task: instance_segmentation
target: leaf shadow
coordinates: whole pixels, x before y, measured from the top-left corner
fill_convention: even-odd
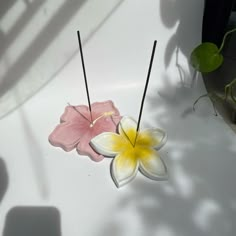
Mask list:
[[[159,151],[167,166],[169,173],[169,180],[165,182],[157,182],[150,180],[139,174],[128,186],[124,186],[125,195],[121,194],[118,204],[114,205],[111,211],[112,216],[107,224],[102,228],[100,236],[114,229],[116,235],[138,235],[203,236],[220,236],[224,235],[232,236],[236,230],[234,222],[236,215],[236,193],[234,187],[234,177],[236,161],[235,154],[231,147],[235,145],[235,140],[230,138],[227,134],[227,127],[220,117],[215,117],[213,113],[211,103],[207,104],[204,99],[196,112],[192,112],[192,105],[203,89],[203,82],[199,79],[194,88],[186,87],[182,80],[177,73],[175,80],[180,82],[176,85],[170,82],[174,79],[167,74],[163,78],[164,83],[161,88],[152,89],[157,92],[148,95],[146,102],[147,112],[150,116],[149,122],[167,131],[169,138],[166,145]],[[188,76],[188,72],[184,71],[183,75]],[[144,127],[150,124],[144,123]]]
[[[161,19],[164,25],[165,26],[170,29],[176,26],[176,30],[174,34],[170,38],[167,44],[165,52],[165,67],[167,68],[174,53],[177,47],[179,47],[179,49],[183,54],[187,58],[189,58],[191,51],[195,46],[192,39],[199,39],[199,32],[195,29],[199,24],[198,19],[202,19],[192,13],[197,13],[196,9],[203,9],[203,1],[195,1],[182,0],[178,1],[172,0],[160,0],[160,13]],[[197,25],[190,25],[192,23]],[[203,15],[203,10],[202,13]]]

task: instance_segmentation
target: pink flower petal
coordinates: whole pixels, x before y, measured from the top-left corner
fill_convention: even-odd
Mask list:
[[[116,132],[117,130],[117,126],[121,118],[120,116],[110,116],[108,117],[104,117],[98,120],[93,127],[94,133],[94,137],[101,133],[106,132]]]
[[[100,102],[96,102],[91,105],[92,114],[93,120],[100,116],[105,112],[109,112],[111,111],[115,113],[112,115],[118,115],[118,116],[120,115],[119,112],[112,101],[108,100],[109,101]]]
[[[113,119],[110,117],[104,117],[98,120],[94,125],[94,126],[89,129],[80,141],[77,146],[77,150],[79,154],[89,156],[92,160],[97,161],[101,161],[104,157],[96,152],[94,150],[91,146],[90,143],[91,139],[100,134],[104,132],[116,132],[116,126],[119,122],[118,120],[118,116],[117,116]],[[121,119],[119,116],[119,120]]]
[[[79,121],[81,121],[81,119],[88,123],[89,123],[90,119],[90,113],[88,107],[84,105],[81,105],[77,106],[68,106],[66,107],[64,112],[62,116],[61,117],[61,122],[66,122],[75,123]],[[83,118],[85,117],[86,119]]]
[[[81,127],[81,126],[77,124],[69,123],[64,122],[64,123],[58,125],[50,135],[49,138],[49,142],[54,146],[60,147],[66,151],[70,151],[75,148],[80,140],[83,136],[83,134],[87,132],[87,128],[84,126]]]
[[[98,162],[104,159],[104,157],[96,152],[95,153],[94,149],[89,145],[92,135],[93,137],[92,132],[87,132],[87,135],[86,133],[78,144],[77,147],[77,152],[81,155],[85,155],[90,157],[91,159],[92,160]]]
[[[101,161],[103,158],[103,156],[95,152],[93,148],[89,145],[92,138],[104,132],[116,132],[117,126],[121,118],[118,111],[115,107],[112,101],[106,101],[104,102],[96,102],[91,105],[92,109],[92,117],[94,122],[92,126],[89,121],[90,119],[90,115],[88,107],[83,105],[77,106],[67,106],[64,113],[61,117],[61,124],[59,124],[49,136],[49,141],[52,145],[57,146],[62,148],[66,151],[70,151],[77,147],[78,154],[84,155],[88,155],[92,160],[97,161]]]

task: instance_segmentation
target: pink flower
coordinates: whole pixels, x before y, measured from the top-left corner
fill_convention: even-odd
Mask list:
[[[86,105],[72,106],[70,105],[66,107],[64,113],[61,117],[61,123],[58,125],[56,127],[49,137],[49,142],[54,146],[60,147],[66,151],[72,151],[75,147],[80,155],[87,155],[94,161],[101,161],[104,157],[96,152],[92,148],[89,144],[92,138],[104,132],[116,132],[117,126],[121,118],[118,110],[114,105],[112,101],[106,101],[104,102],[96,102],[91,105],[92,114],[92,118],[93,122],[91,122],[91,118],[89,109]]]

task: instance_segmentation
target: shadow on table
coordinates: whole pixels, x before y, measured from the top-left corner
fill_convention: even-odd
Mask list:
[[[103,226],[99,235],[133,235],[138,236],[147,235],[184,236],[231,236],[235,234],[236,228],[235,224],[236,214],[236,192],[234,186],[236,159],[235,139],[231,131],[220,117],[215,116],[210,101],[203,99],[194,113],[192,109],[193,103],[201,94],[205,87],[199,79],[193,89],[187,88],[182,83],[186,78],[174,78],[165,74],[163,88],[152,88],[155,92],[147,96],[145,104],[145,109],[149,116],[153,127],[158,127],[167,130],[168,138],[167,144],[159,151],[167,166],[169,174],[169,180],[164,182],[157,182],[147,179],[139,173],[136,179],[116,192],[120,197],[119,201],[110,211],[108,222]],[[204,2],[183,0],[178,1],[168,0],[161,0],[161,12],[163,23],[169,28],[173,28],[178,22],[177,31],[169,41],[166,49],[165,66],[168,67],[172,57],[178,47],[187,58],[191,51],[193,39],[199,39],[200,33],[189,26],[189,19],[195,11],[192,7]],[[179,86],[173,85],[173,79],[180,81]],[[186,77],[189,72],[183,71]],[[151,125],[143,123],[143,127]]]
[[[4,96],[8,90],[18,83],[40,57],[57,38],[63,29],[78,12],[80,8],[89,0],[76,0],[64,1],[64,2],[53,15],[48,24],[39,32],[36,26],[34,30],[35,35],[39,33],[39,34],[33,41],[29,43],[21,55],[13,64],[9,63],[9,58],[3,55],[10,48],[12,44],[15,44],[18,37],[25,29],[38,12],[47,1],[47,0],[41,1],[27,1],[21,2],[26,9],[13,26],[6,32],[0,27],[0,39],[1,43],[0,48],[0,59],[4,68],[4,73],[0,80],[0,98]],[[35,88],[25,88],[27,95],[26,99],[24,96],[24,91],[21,91],[22,95],[17,105],[20,105],[32,96],[61,72],[66,65],[78,54],[78,48],[66,59],[64,63],[56,68],[54,72],[50,74],[48,79],[44,82],[44,78],[40,79],[34,83],[39,87]],[[125,0],[119,0],[110,11],[88,35],[83,41],[83,45],[87,43],[100,29],[109,19]],[[14,8],[18,7],[16,2],[11,0],[12,1],[2,1],[0,4],[0,19],[3,18],[4,14]],[[0,113],[0,117],[1,119],[17,107],[15,106],[7,109],[9,110],[3,114]],[[44,12],[45,16],[51,13],[45,7]],[[29,89],[33,91],[29,96]],[[38,73],[44,74],[39,71]],[[41,71],[44,71],[43,67]]]
[[[201,39],[201,28],[198,26],[201,25],[203,13],[203,9],[204,1],[182,0],[174,1],[176,0],[160,0],[160,13],[161,19],[165,27],[169,28],[173,28],[177,25],[176,31],[169,40],[166,47],[165,56],[165,63],[166,69],[169,65],[171,59],[177,48],[184,54],[186,58],[189,58],[191,52],[196,45],[192,43],[196,43],[198,39]],[[196,39],[196,42],[193,41],[193,39]],[[200,11],[201,15],[198,15]],[[199,31],[195,28],[199,28]]]
[[[149,180],[139,173],[136,179],[128,185],[123,187],[127,194],[122,194],[119,201],[110,212],[111,217],[106,225],[101,231],[100,235],[108,235],[112,232],[113,235],[132,235],[139,236],[143,235],[194,236],[233,236],[235,231],[236,207],[236,192],[234,186],[236,160],[235,149],[236,144],[231,132],[221,118],[214,116],[211,104],[205,104],[207,101],[201,101],[200,105],[195,113],[190,109],[198,93],[202,91],[200,83],[193,89],[172,86],[171,91],[167,76],[163,88],[158,88],[155,93],[147,97],[145,106],[147,112],[151,117],[152,125],[163,129],[167,131],[169,137],[167,143],[160,151],[160,153],[167,166],[169,173],[169,181],[157,182]],[[150,125],[143,123],[144,127]],[[186,109],[190,110],[186,115]],[[159,95],[166,93],[166,96]]]
[[[140,174],[129,186],[125,186],[127,194],[120,199],[119,203],[111,210],[108,222],[101,231],[101,235],[109,235],[112,231],[112,235],[134,235],[139,236],[143,235],[194,236],[232,236],[236,230],[234,220],[236,217],[236,194],[234,186],[236,160],[234,152],[230,150],[233,143],[231,139],[222,140],[217,133],[210,129],[202,127],[191,127],[188,122],[181,124],[173,119],[174,112],[169,114],[169,119],[168,124],[172,130],[169,133],[169,142],[161,151],[162,156],[168,168],[169,174],[169,180],[164,182],[156,182],[146,179]],[[211,141],[209,135],[213,135]],[[173,125],[169,125],[172,121]]]
[[[27,141],[27,147],[28,155],[30,158],[29,162],[30,161],[34,175],[35,179],[35,183],[36,183],[40,194],[42,198],[46,199],[50,196],[50,191],[48,181],[48,172],[47,174],[45,163],[44,156],[40,143],[37,141],[36,136],[36,130],[31,124],[28,116],[25,112],[23,107],[18,108],[19,116],[22,126],[24,129],[24,134],[25,138]],[[17,94],[15,94],[16,99],[18,98]]]
[[[53,207],[23,206],[18,206],[11,209],[8,213],[5,220],[5,224],[3,234],[3,236],[61,236],[61,230],[60,213],[57,208]]]
[[[25,48],[24,52],[16,62],[11,65],[8,65],[7,58],[3,58],[3,61],[5,61],[5,68],[7,68],[7,72],[1,79],[0,94],[1,96],[15,84],[28,70],[38,58],[39,58],[52,42],[52,41],[56,39],[58,35],[70,20],[78,11],[86,0],[71,0],[64,2],[53,16],[49,23],[41,30],[39,35],[34,39],[32,43]],[[19,35],[25,28],[37,13],[41,7],[46,1],[44,0],[42,1],[25,1],[24,4],[25,10],[23,13],[13,26],[5,34],[3,30],[1,30],[0,38],[1,40],[0,55],[4,56],[5,50],[9,48],[15,41]],[[12,6],[4,1],[0,3],[3,9],[6,4],[6,12],[1,12],[3,15],[12,8],[17,7],[24,7],[22,6],[16,6],[17,2],[11,0]],[[35,34],[37,34],[37,27],[35,27]],[[47,14],[46,10],[44,14]]]
[[[0,204],[1,202],[2,201],[8,187],[9,178],[8,176],[7,169],[5,163],[1,157],[0,160]]]

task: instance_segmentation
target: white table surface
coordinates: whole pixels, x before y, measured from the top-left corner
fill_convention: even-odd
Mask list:
[[[161,154],[168,168],[170,180],[162,182],[156,182],[148,179],[139,173],[135,180],[120,189],[116,188],[110,176],[110,158],[98,163],[93,162],[87,157],[78,155],[75,150],[67,153],[48,144],[48,136],[57,124],[68,102],[72,104],[87,104],[79,51],[56,76],[24,104],[3,118],[0,123],[0,139],[1,175],[0,230],[3,236],[15,236],[13,228],[21,227],[19,222],[27,221],[26,225],[32,224],[34,218],[42,221],[42,215],[36,213],[42,209],[50,209],[43,217],[55,220],[56,224],[51,224],[47,221],[39,223],[45,228],[44,236],[68,236],[83,235],[88,236],[125,235],[197,236],[201,235],[214,236],[234,236],[236,231],[236,190],[235,186],[236,172],[236,142],[235,135],[220,116],[214,116],[214,111],[210,102],[207,98],[200,101],[194,113],[191,108],[195,100],[206,91],[200,75],[196,80],[194,86],[190,89],[193,73],[187,59],[192,49],[200,42],[203,7],[203,1],[188,0],[174,1],[170,0],[148,1],[124,0],[108,19],[85,44],[83,48],[91,100],[96,101],[112,100],[122,115],[128,115],[137,119],[153,43],[157,39],[157,48],[145,103],[141,127],[160,127],[168,132],[168,142],[161,150]],[[86,23],[71,26],[69,40],[60,42],[77,51],[76,27],[86,29]],[[26,212],[31,210],[32,221],[26,217]],[[19,95],[16,88],[12,95],[17,100]],[[60,229],[62,233],[49,233],[56,229]],[[175,65],[177,57],[179,67]],[[93,12],[89,17],[95,17]]]

